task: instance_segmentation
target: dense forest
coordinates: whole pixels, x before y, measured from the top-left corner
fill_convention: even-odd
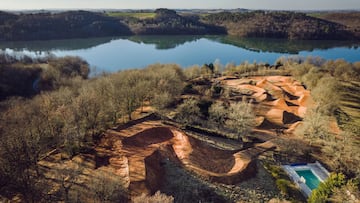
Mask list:
[[[183,35],[192,34],[226,34],[247,37],[264,37],[298,39],[354,39],[358,37],[358,28],[352,23],[358,19],[358,15],[354,14],[346,14],[346,19],[333,18],[331,15],[316,17],[316,15],[309,15],[301,13],[289,12],[263,11],[233,12],[225,12],[210,14],[200,14],[178,13],[175,11],[167,9],[158,9],[151,13],[115,13],[100,13],[84,11],[72,11],[57,13],[14,14],[6,12],[0,12],[0,40],[39,40],[69,38],[76,38],[110,36],[166,34],[179,34]]]
[[[349,31],[352,32],[358,37],[360,36],[360,13],[358,12],[349,12],[345,13],[339,12],[326,12],[322,13],[311,13],[308,15],[312,16],[329,21],[338,23],[346,26]]]
[[[131,33],[128,27],[121,22],[115,19],[98,13],[83,11],[69,11],[67,12],[53,14],[49,13],[33,14],[23,14],[18,15],[0,12],[0,39],[5,40],[39,40],[75,38],[88,37],[97,37],[123,35],[130,35]]]
[[[335,23],[308,16],[302,13],[288,12],[277,12],[255,11],[254,12],[244,13],[235,13],[225,12],[216,14],[212,14],[204,17],[202,21],[209,23],[225,27],[230,35],[234,35],[246,37],[270,37],[277,38],[300,39],[347,39],[355,37],[348,31],[347,31],[345,26]]]
[[[165,34],[212,34],[226,34],[226,30],[222,27],[203,23],[199,21],[199,17],[195,16],[184,16],[178,15],[175,11],[166,9],[157,9],[155,12],[155,17],[146,19],[126,18],[125,21],[128,26],[129,26],[133,33],[140,35]]]

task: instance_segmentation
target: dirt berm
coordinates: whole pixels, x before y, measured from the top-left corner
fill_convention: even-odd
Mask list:
[[[234,153],[234,152],[224,150],[213,147],[204,142],[187,135],[183,132],[175,127],[166,125],[158,120],[148,120],[136,124],[130,127],[118,130],[110,131],[104,135],[96,150],[102,154],[106,153],[109,157],[109,166],[114,168],[118,174],[127,175],[129,180],[128,187],[132,195],[138,195],[142,193],[152,193],[159,189],[165,175],[162,166],[164,159],[168,159],[178,163],[187,169],[209,180],[229,184],[233,184],[253,176],[256,172],[256,166],[253,160],[261,153],[273,147],[274,146],[264,144],[245,150]],[[125,156],[128,164],[118,164],[119,160],[124,160]]]

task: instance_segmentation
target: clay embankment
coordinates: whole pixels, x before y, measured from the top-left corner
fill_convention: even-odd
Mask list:
[[[286,129],[290,132],[298,125],[298,121],[300,121],[304,118],[306,111],[313,103],[310,95],[310,91],[305,89],[300,83],[291,77],[283,76],[267,76],[265,77],[250,77],[243,79],[238,79],[222,80],[222,83],[226,86],[239,93],[254,104],[254,108],[257,118],[258,128],[263,129]]]
[[[166,125],[156,120],[148,120],[134,125],[130,127],[116,131],[110,131],[102,137],[102,141],[96,149],[99,154],[106,154],[109,158],[108,166],[114,168],[117,174],[128,176],[128,187],[132,195],[138,195],[142,193],[152,193],[159,189],[161,183],[164,176],[164,172],[161,165],[164,159],[168,159],[177,162],[187,169],[196,173],[201,176],[210,180],[229,184],[233,184],[247,178],[251,177],[256,171],[253,161],[259,154],[273,147],[272,145],[262,145],[235,153],[213,147],[204,142],[187,135],[175,127]],[[128,161],[124,165],[124,160]]]

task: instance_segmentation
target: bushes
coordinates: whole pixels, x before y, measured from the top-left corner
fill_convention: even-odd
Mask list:
[[[90,181],[89,188],[93,193],[94,195],[94,199],[98,200],[98,202],[127,202],[127,192],[125,188],[123,188],[124,183],[123,182],[123,181],[120,177],[115,174],[111,174],[103,172],[105,173],[94,176],[92,180]]]
[[[359,179],[350,179],[346,184],[339,188],[335,188],[333,193],[331,196],[331,201],[336,202],[341,202],[356,203],[360,201],[360,186]]]
[[[209,120],[216,124],[214,125],[218,127],[216,128],[220,128],[222,126],[224,126],[228,116],[227,114],[228,112],[224,105],[224,104],[218,102],[214,103],[213,103],[209,109]]]
[[[266,170],[270,173],[275,180],[276,185],[277,187],[280,191],[283,196],[284,197],[291,200],[291,202],[302,202],[303,198],[302,194],[300,192],[296,186],[289,180],[287,175],[283,169],[279,166],[268,163],[264,163],[264,166]]]
[[[54,59],[49,61],[49,65],[56,70],[59,71],[61,76],[66,77],[71,77],[80,76],[85,79],[87,78],[90,71],[88,63],[80,58],[81,57],[66,56],[66,57]]]
[[[20,64],[4,65],[0,63],[0,76],[1,74],[0,83],[0,100],[4,99],[11,96],[20,96],[29,97],[34,95],[38,92],[33,86],[34,82],[39,76],[41,72],[41,68],[34,65],[34,67],[24,67]]]
[[[323,117],[326,117],[317,109],[311,109],[309,110],[308,110],[307,114],[303,121],[302,125],[298,128],[296,129],[295,134],[299,135],[300,136],[302,135],[307,138],[312,142],[315,142],[321,140],[326,140],[330,139],[331,134],[328,127],[329,125],[329,121]]]
[[[343,174],[339,173],[338,174],[334,173],[335,174],[331,174],[330,176],[325,182],[321,183],[320,184],[318,188],[312,191],[312,193],[308,200],[309,203],[323,203],[328,202],[330,196],[334,191],[334,189],[340,187],[346,183],[345,178],[345,177]]]
[[[226,123],[226,125],[234,130],[238,135],[238,139],[240,139],[245,136],[247,136],[255,125],[255,115],[253,112],[251,104],[246,102],[244,99],[242,102],[240,102],[233,104],[229,107],[228,119]]]
[[[177,107],[177,113],[175,119],[185,124],[190,124],[190,125],[198,123],[200,119],[201,114],[200,109],[198,105],[198,102],[194,99],[187,99],[181,104]]]
[[[160,191],[158,191],[152,196],[147,196],[144,194],[143,194],[140,196],[135,197],[132,201],[135,203],[172,203],[174,202],[174,198],[172,196],[168,196],[164,194],[160,193]]]
[[[228,138],[241,140],[243,137],[248,135],[255,124],[255,116],[252,110],[252,106],[245,101],[234,103],[228,106],[218,102],[212,103],[212,100],[201,100],[199,101],[193,98],[191,99],[186,99],[183,103],[179,105],[177,109],[177,113],[175,117],[178,121],[188,125],[200,125],[207,128],[217,131],[225,132]]]
[[[281,179],[277,179],[276,182],[276,184],[278,188],[281,192],[283,194],[288,196],[289,194],[289,188],[293,187],[292,186],[292,184],[289,180]]]
[[[172,101],[182,92],[184,76],[178,66],[168,65],[154,65],[143,70],[126,71],[89,80],[82,80],[79,76],[82,72],[75,71],[76,78],[72,78],[73,73],[69,73],[67,69],[64,73],[71,78],[64,77],[68,82],[66,86],[61,86],[57,89],[50,92],[43,92],[31,99],[14,99],[1,103],[0,126],[1,137],[0,142],[0,179],[2,188],[14,188],[29,200],[39,197],[32,197],[32,191],[37,190],[39,180],[37,163],[42,155],[51,149],[60,148],[73,156],[79,153],[88,146],[93,144],[94,138],[110,126],[114,125],[118,119],[130,114],[146,101],[154,102],[158,94],[163,94],[160,109]]]

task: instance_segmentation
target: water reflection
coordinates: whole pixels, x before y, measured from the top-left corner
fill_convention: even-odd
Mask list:
[[[55,40],[35,41],[6,41],[0,42],[0,49],[2,50],[11,49],[18,52],[20,51],[27,50],[33,52],[44,52],[59,51],[64,51],[84,49],[89,49],[97,46],[103,44],[108,43],[112,40],[118,39],[120,37],[105,37],[103,38],[96,38],[74,39]]]
[[[349,41],[300,41],[277,39],[261,38],[241,38],[230,36],[205,36],[134,36],[60,40],[38,41],[12,42],[0,42],[0,50],[5,50],[5,52],[17,54],[26,54],[32,56],[43,56],[49,54],[53,54],[57,56],[64,56],[69,55],[83,57],[92,67],[97,67],[99,71],[103,71],[112,72],[125,69],[146,67],[147,65],[157,63],[175,63],[185,67],[196,64],[200,65],[217,61],[225,65],[232,62],[238,64],[246,61],[251,62],[266,62],[272,64],[280,57],[284,56],[297,55],[304,57],[311,56],[319,56],[325,59],[333,59],[342,58],[351,62],[360,61],[360,53],[359,42]]]
[[[285,39],[265,38],[243,38],[234,36],[230,36],[212,37],[210,36],[207,38],[221,43],[228,44],[248,50],[256,52],[284,53],[285,54],[299,54],[299,52],[304,51],[325,50],[337,47],[349,48],[353,48],[357,49],[360,44],[360,41],[353,41],[347,40],[349,41],[329,40],[289,40]]]
[[[11,42],[4,41],[0,42],[0,50],[12,49],[14,51],[20,51],[27,50],[33,52],[69,51],[71,50],[88,49],[104,44],[109,43],[114,40],[123,39],[131,41],[140,44],[155,45],[155,49],[162,50],[173,49],[186,43],[196,41],[203,38],[224,44],[228,44],[251,51],[256,52],[285,53],[283,54],[298,54],[302,51],[324,50],[338,47],[349,48],[349,49],[353,48],[357,49],[360,45],[360,41],[320,40],[292,40],[268,38],[244,38],[233,36],[205,36],[201,35],[171,36],[166,35],[162,36],[154,35],[148,36],[111,37],[95,38],[73,39],[38,41],[9,41]]]
[[[159,36],[153,35],[155,36],[132,36],[125,39],[138,43],[150,44],[154,44],[156,49],[161,50],[172,49],[184,44],[188,42],[192,42],[200,39],[204,37],[199,35],[194,36],[190,35],[186,36],[169,36],[167,35],[163,36]]]

